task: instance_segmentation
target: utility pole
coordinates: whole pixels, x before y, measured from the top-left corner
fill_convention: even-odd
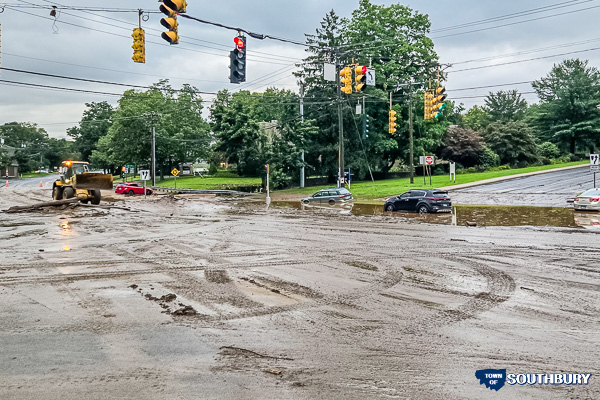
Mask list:
[[[413,118],[412,113],[413,115],[412,108],[412,80],[410,80],[409,89],[409,144],[410,150],[409,171],[410,183],[413,184],[414,182],[414,158],[413,135]]]
[[[304,140],[302,140],[302,151],[301,155],[302,165],[300,173],[300,187],[303,188],[305,187],[305,168],[304,164],[305,158],[304,144]],[[303,98],[304,92],[304,88],[301,84],[300,91],[300,109],[301,119],[302,125],[304,122],[304,103]]]
[[[340,61],[339,56],[336,56],[337,95],[338,109],[339,136],[339,150],[338,159],[339,163],[338,180],[338,187],[343,187],[342,181],[344,177],[344,158],[343,135],[343,128],[342,105],[341,92],[340,69]]]
[[[155,152],[156,148],[155,143],[155,128],[153,123],[152,130],[151,152],[151,162],[152,166],[151,167],[152,185],[155,186],[156,184],[156,156]]]

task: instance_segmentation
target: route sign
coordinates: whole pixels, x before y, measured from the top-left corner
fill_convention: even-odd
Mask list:
[[[178,176],[178,175],[180,171],[175,168],[173,168],[173,171],[172,169],[171,173],[173,176]]]
[[[140,176],[140,180],[141,180],[145,181],[150,180],[150,170],[140,170],[139,172]]]
[[[590,171],[595,172],[600,171],[600,165],[599,154],[590,154]]]
[[[369,86],[376,86],[375,71],[375,70],[371,68],[367,68],[366,77],[366,85]]]

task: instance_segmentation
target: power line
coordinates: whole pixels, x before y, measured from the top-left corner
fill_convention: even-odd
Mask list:
[[[525,62],[539,60],[568,55],[591,51],[600,50],[600,46],[595,48],[593,48],[577,51],[569,52],[558,54],[533,58],[502,63],[484,66],[475,67],[462,69],[459,70],[449,71],[446,73],[453,73],[462,72],[480,69],[509,65]]]
[[[567,7],[570,7],[581,4],[591,2],[596,0],[571,0],[546,6],[518,12],[471,22],[431,30],[431,33],[441,32],[469,27],[509,19],[520,17]]]

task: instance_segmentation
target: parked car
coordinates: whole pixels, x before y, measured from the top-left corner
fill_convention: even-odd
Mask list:
[[[590,211],[588,210],[596,211],[600,211],[600,189],[594,188],[586,191],[575,197],[573,202],[575,210],[581,210]]]
[[[414,189],[388,199],[387,200],[384,205],[384,211],[412,211],[421,213],[440,212],[451,212],[451,201],[447,191],[443,191],[438,189]]]
[[[352,194],[346,189],[342,187],[334,187],[322,189],[317,192],[311,196],[302,199],[301,202],[304,204],[327,204],[332,205],[341,203],[345,203],[353,200]]]
[[[144,187],[139,185],[137,182],[127,182],[129,183],[120,184],[115,188],[115,193],[122,194],[132,195],[137,194],[144,194]],[[150,188],[146,188],[145,194],[151,195],[154,191]]]

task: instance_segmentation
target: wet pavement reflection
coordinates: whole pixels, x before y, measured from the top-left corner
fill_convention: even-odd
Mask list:
[[[600,230],[600,213],[584,213],[576,212],[571,208],[508,206],[476,206],[464,205],[452,206],[452,213],[432,214],[426,214],[395,212],[385,212],[382,205],[357,203],[338,206],[312,206],[303,204],[299,202],[273,202],[270,206],[279,207],[292,207],[306,212],[331,213],[343,215],[366,216],[370,215],[377,216],[388,216],[392,218],[403,218],[411,221],[449,225],[486,226],[542,226],[582,228]]]

